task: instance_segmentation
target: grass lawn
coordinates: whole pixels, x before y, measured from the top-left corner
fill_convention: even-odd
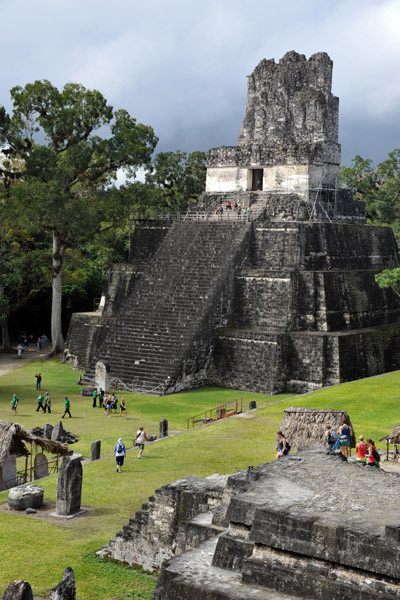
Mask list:
[[[94,553],[113,537],[157,487],[190,474],[205,476],[214,473],[229,473],[270,460],[274,457],[275,434],[280,424],[284,408],[291,405],[321,408],[340,408],[348,411],[357,432],[378,439],[384,435],[399,421],[400,393],[400,373],[354,382],[295,398],[288,398],[209,388],[163,397],[141,396],[127,393],[128,420],[113,415],[109,420],[101,408],[92,408],[91,398],[81,398],[77,372],[55,360],[33,362],[0,377],[0,419],[13,420],[9,404],[12,394],[17,393],[21,400],[16,420],[26,428],[49,423],[56,424],[63,412],[63,398],[66,393],[71,399],[72,419],[65,419],[64,426],[80,438],[74,449],[89,457],[91,441],[102,439],[102,460],[84,466],[82,504],[96,509],[93,515],[65,522],[51,523],[24,515],[0,513],[0,543],[2,548],[10,547],[10,552],[3,552],[0,574],[0,595],[12,579],[28,579],[36,595],[45,595],[60,580],[65,566],[74,568],[79,599],[150,599],[156,579],[146,572],[95,559]],[[168,418],[170,431],[185,430],[187,417],[236,398],[243,398],[245,407],[250,399],[256,399],[258,406],[283,400],[250,414],[235,417],[146,446],[143,460],[137,461],[137,451],[128,450],[124,471],[116,474],[112,453],[117,437],[123,437],[128,448],[131,444],[138,426],[142,424],[147,432],[157,433],[159,417]],[[35,411],[35,373],[39,370],[43,375],[43,391],[51,391],[53,404],[51,417]],[[45,489],[45,499],[56,501],[56,476],[51,476],[39,482]],[[7,491],[0,494],[0,503],[7,500]]]

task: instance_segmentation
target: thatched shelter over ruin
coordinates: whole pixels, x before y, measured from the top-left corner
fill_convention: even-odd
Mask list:
[[[351,438],[351,447],[354,448],[356,443],[354,431],[349,415],[345,411],[329,409],[319,409],[296,407],[290,407],[284,410],[284,416],[281,425],[281,430],[288,440],[293,450],[297,450],[324,445],[325,425],[330,424],[332,429],[337,431],[342,423],[343,419],[352,427],[353,431]]]
[[[54,454],[58,457],[67,455],[68,451],[68,445],[64,443],[59,442],[37,436],[25,431],[23,427],[19,424],[0,420],[0,490],[9,488],[27,481],[39,478],[34,468],[38,465],[33,466],[33,457],[37,457],[39,448],[43,454],[43,452]],[[17,475],[15,464],[16,458],[26,456],[25,468],[23,472]],[[28,459],[30,456],[30,466],[28,466]]]

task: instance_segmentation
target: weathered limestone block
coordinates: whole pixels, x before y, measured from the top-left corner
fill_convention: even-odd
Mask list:
[[[11,582],[5,591],[3,596],[3,600],[33,600],[33,595],[32,590],[30,585],[27,581],[19,580]]]
[[[58,477],[57,484],[56,514],[61,515],[71,515],[80,511],[82,483],[82,467],[80,454],[72,454],[74,455],[64,457]]]
[[[205,479],[193,475],[156,490],[155,495],[149,498],[148,502],[135,515],[98,555],[133,565],[138,563],[145,569],[150,570],[159,569],[163,561],[184,550],[215,534],[216,529],[211,524],[211,515],[207,521],[207,513],[219,505],[227,478],[223,476],[212,476]],[[186,526],[196,517],[201,519],[190,526],[186,536]],[[205,517],[206,521],[202,523],[201,517]]]
[[[49,600],[75,600],[76,596],[76,588],[73,569],[67,566],[63,574],[63,579],[57,586],[50,590]]]
[[[101,440],[97,440],[91,443],[91,461],[99,460],[100,459],[101,449]]]
[[[159,438],[168,437],[168,420],[164,418],[160,418],[159,429]]]
[[[43,435],[43,436],[47,438],[48,439],[52,439],[53,426],[51,424],[47,424],[44,426]]]
[[[40,508],[43,504],[44,488],[33,484],[17,486],[10,490],[8,497],[8,505],[16,510],[24,510],[27,508]]]
[[[357,464],[347,463],[318,449],[299,452],[294,456],[229,476],[222,503],[214,513],[213,522],[219,524],[214,537],[200,542],[199,546],[164,562],[152,600],[172,600],[176,598],[200,599],[206,597],[230,600],[257,598],[268,600],[304,598],[316,600],[335,598],[342,600],[400,600],[400,521],[396,510],[400,479],[394,474],[367,468],[359,469]]]
[[[53,428],[51,435],[51,440],[54,441],[58,441],[63,442],[65,437],[65,432],[61,420],[60,422],[56,424]]]
[[[110,391],[109,390],[110,380],[110,371],[111,367],[108,361],[102,360],[104,361],[97,361],[95,367],[95,379],[96,387],[102,389],[106,392]]]

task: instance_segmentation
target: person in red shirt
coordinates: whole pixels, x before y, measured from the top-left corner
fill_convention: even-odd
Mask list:
[[[367,445],[364,441],[364,436],[360,434],[359,438],[359,442],[356,446],[356,450],[357,454],[356,455],[356,459],[357,461],[366,463],[367,458],[366,457],[367,449]]]

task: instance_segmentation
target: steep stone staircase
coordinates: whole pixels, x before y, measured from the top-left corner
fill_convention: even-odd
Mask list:
[[[110,376],[114,381],[141,392],[162,394],[204,382],[206,365],[210,355],[212,335],[215,327],[224,325],[229,306],[231,289],[235,268],[240,265],[241,257],[247,250],[250,224],[244,223],[176,222],[166,236],[153,259],[143,272],[133,291],[118,313],[115,326],[108,333],[97,356],[90,365],[87,376],[93,378],[96,360],[107,360],[110,365]]]

